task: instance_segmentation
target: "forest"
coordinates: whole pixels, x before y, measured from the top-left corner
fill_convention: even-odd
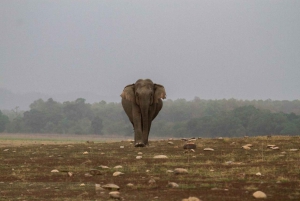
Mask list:
[[[285,100],[281,101],[273,100],[242,100],[232,99],[206,100],[196,97],[190,101],[183,99],[172,100],[168,99],[163,102],[164,106],[152,124],[150,135],[155,136],[182,137],[235,137],[250,136],[273,135],[300,135],[300,100],[295,100],[291,101]],[[117,103],[101,101],[93,104],[87,103],[84,98],[79,98],[74,101],[68,101],[61,103],[50,98],[46,101],[39,99],[30,104],[30,109],[27,111],[20,111],[17,106],[14,110],[0,110],[0,132],[13,133],[45,133],[68,134],[88,134],[111,135],[133,136],[133,130],[132,126],[123,110],[121,103]]]

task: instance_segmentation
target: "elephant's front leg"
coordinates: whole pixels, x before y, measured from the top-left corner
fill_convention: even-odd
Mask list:
[[[132,109],[133,120],[134,132],[134,136],[135,146],[138,147],[143,147],[146,145],[143,143],[142,128],[142,118],[140,108],[136,105],[134,104]]]

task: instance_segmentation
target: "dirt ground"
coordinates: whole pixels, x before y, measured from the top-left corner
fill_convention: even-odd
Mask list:
[[[98,184],[103,185],[113,183],[120,187],[120,199],[130,201],[179,201],[190,196],[197,197],[203,201],[209,201],[222,200],[226,201],[255,200],[252,194],[256,191],[263,191],[267,196],[266,200],[278,201],[291,200],[300,200],[300,140],[299,136],[290,137],[274,136],[270,138],[265,137],[210,139],[197,139],[193,141],[196,145],[194,152],[182,149],[186,141],[179,139],[175,139],[150,141],[150,146],[143,148],[135,148],[129,140],[107,139],[101,139],[90,136],[63,138],[56,138],[52,135],[46,136],[28,136],[16,135],[12,137],[0,135],[0,200],[112,200],[109,195],[110,190],[97,190],[94,185]],[[189,172],[185,174],[167,173],[167,170],[173,170],[177,168],[184,168]],[[167,187],[168,182],[174,182],[178,184],[178,188]],[[169,157],[164,159],[154,159],[154,155],[163,155]],[[240,147],[247,144],[252,144],[251,148],[247,150]],[[275,145],[280,149],[269,149],[266,145]],[[118,176],[112,176],[117,170],[125,174]],[[204,151],[204,148],[211,148],[215,151]],[[155,183],[149,184],[149,179],[154,179]],[[114,169],[118,165],[122,165],[121,169]],[[131,182],[134,186],[126,186]],[[57,169],[59,172],[50,172]],[[137,155],[143,158],[137,159]],[[106,170],[101,166],[107,166]]]

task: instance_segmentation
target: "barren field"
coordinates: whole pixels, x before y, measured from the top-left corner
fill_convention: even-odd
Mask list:
[[[109,194],[112,190],[102,189],[98,184],[102,187],[107,184],[115,184],[119,186],[120,200],[135,201],[180,201],[191,196],[196,197],[204,201],[217,201],[221,200],[232,201],[246,201],[255,200],[253,193],[257,191],[263,191],[267,196],[266,200],[278,201],[295,200],[300,200],[300,136],[289,137],[274,136],[270,138],[264,137],[242,138],[200,139],[193,141],[196,145],[196,150],[183,150],[186,140],[176,139],[150,141],[150,146],[143,148],[136,148],[128,141],[100,139],[85,135],[81,138],[56,138],[51,135],[44,137],[15,135],[11,137],[0,134],[0,200],[113,200]],[[185,168],[189,173],[181,174],[174,174],[174,168]],[[176,182],[179,186],[175,188],[168,186],[168,182]],[[168,157],[161,159],[152,158],[157,155],[164,155]],[[117,171],[124,173],[118,176],[112,176]],[[253,144],[245,149],[241,147],[247,144]],[[204,148],[212,148],[214,151],[204,151]],[[275,149],[268,148],[267,145],[275,145]],[[118,169],[113,167],[118,166],[123,166]],[[138,160],[136,156],[143,156]],[[130,182],[133,186],[127,186]]]

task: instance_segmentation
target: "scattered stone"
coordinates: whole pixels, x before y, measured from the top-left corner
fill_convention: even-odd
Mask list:
[[[100,184],[95,184],[95,190],[98,191],[102,191],[106,189],[102,188]]]
[[[10,150],[9,149],[5,149],[2,151],[6,152]]]
[[[263,192],[261,191],[257,191],[253,193],[253,197],[260,199],[261,198],[267,198],[266,194]]]
[[[204,148],[204,151],[214,151],[214,149],[210,148]]]
[[[124,146],[120,146],[120,148],[124,148]]]
[[[288,150],[293,152],[295,151],[298,151],[298,149],[292,149]]]
[[[168,142],[169,145],[174,145],[174,143],[172,142]]]
[[[175,174],[187,174],[188,172],[188,170],[183,168],[175,168],[174,171]]]
[[[124,168],[120,165],[118,165],[113,168],[115,169],[119,169]]]
[[[87,155],[89,153],[86,151],[82,153],[85,155]]]
[[[187,141],[187,139],[185,138],[180,139],[183,141]]]
[[[275,147],[277,145],[267,145],[267,148]]]
[[[89,173],[85,173],[84,176],[87,177],[92,177],[93,175]]]
[[[150,170],[146,170],[146,173],[150,172]]]
[[[173,138],[169,138],[168,141],[174,140],[173,139]]]
[[[56,169],[55,169],[50,172],[52,173],[58,173],[60,171]]]
[[[279,150],[279,147],[275,146],[276,147],[269,147],[274,150]]]
[[[110,169],[108,168],[110,167],[101,165],[98,167],[101,167],[103,169]]]
[[[120,193],[117,191],[113,191],[109,193],[110,198],[116,199],[120,199]]]
[[[136,159],[141,159],[143,157],[141,156],[136,156]]]
[[[254,145],[251,144],[247,144],[243,146],[251,147]]]
[[[82,187],[86,185],[83,183],[79,185]]]
[[[119,176],[123,174],[124,174],[124,173],[117,171],[118,172],[114,172],[113,175],[114,176]]]
[[[259,172],[257,172],[256,174],[257,176],[261,176],[263,175]]]
[[[153,185],[157,182],[153,179],[155,178],[152,178],[147,182],[151,185]]]
[[[167,170],[166,173],[174,173],[174,171],[172,170]]]
[[[101,174],[100,170],[96,169],[90,169],[90,171],[89,171],[91,175],[95,175],[93,176],[97,175],[101,175]]]
[[[72,177],[73,176],[73,172],[69,172],[67,173],[69,177]]]
[[[199,198],[195,197],[188,197],[190,198],[182,199],[182,201],[201,201]]]
[[[250,150],[252,148],[248,146],[242,146],[242,148],[246,150]]]
[[[191,142],[188,143],[183,146],[183,149],[196,149],[196,144]]]
[[[125,186],[132,187],[135,185],[131,183],[129,183]]]
[[[142,155],[143,153],[142,152],[138,152],[138,155]]]
[[[229,145],[235,145],[236,143],[237,142],[233,142]]]
[[[121,188],[115,184],[105,184],[107,185],[102,185],[102,189],[103,188],[110,190],[118,190]]]
[[[169,158],[165,155],[157,155],[152,158],[159,159],[164,159]]]
[[[168,182],[167,187],[174,188],[178,188],[179,186],[177,183],[173,182]]]

